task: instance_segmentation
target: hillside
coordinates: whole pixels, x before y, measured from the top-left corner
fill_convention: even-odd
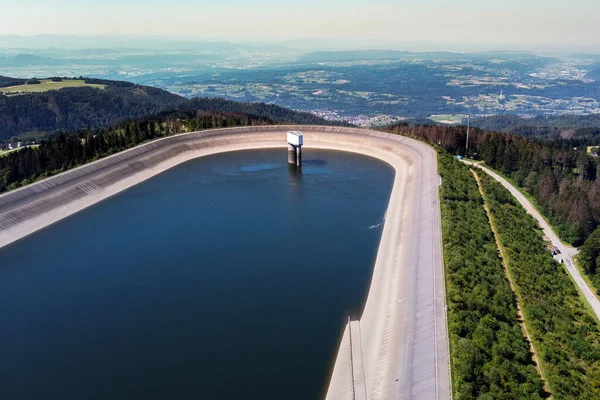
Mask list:
[[[470,130],[469,149],[468,157],[484,161],[490,167],[500,172],[511,179],[535,200],[540,209],[558,231],[562,239],[576,246],[580,246],[594,230],[600,226],[600,158],[587,154],[586,147],[577,147],[564,140],[534,140],[510,133],[486,131],[476,128]],[[465,155],[467,126],[420,126],[408,127],[404,124],[397,124],[386,128],[390,131],[424,139],[432,143],[436,143],[452,154]]]
[[[485,130],[509,132],[519,135],[540,139],[565,139],[570,140],[576,145],[595,145],[600,144],[600,115],[596,114],[587,116],[573,115],[551,116],[540,116],[533,118],[523,118],[513,115],[497,115],[483,118],[479,118],[472,120],[472,125]]]
[[[0,87],[10,87],[11,96],[0,93],[0,143],[6,142],[13,137],[24,137],[41,139],[59,131],[73,131],[81,129],[92,129],[107,128],[126,120],[148,117],[170,111],[199,111],[241,114],[248,114],[269,120],[273,123],[282,122],[305,124],[327,124],[327,122],[311,114],[299,113],[276,106],[261,104],[247,104],[219,99],[195,99],[189,100],[182,97],[154,87],[137,85],[127,82],[93,79],[63,79],[61,90],[35,91],[29,87],[24,94],[11,94],[19,91],[19,85],[25,86],[26,80],[22,80],[0,76]],[[82,87],[67,87],[77,84]]]
[[[24,79],[7,77],[3,76],[0,75],[0,88],[3,88],[11,86],[24,84],[27,81]]]
[[[9,96],[14,96],[32,93],[40,93],[72,87],[89,87],[104,90],[107,85],[88,83],[82,79],[65,79],[54,77],[55,78],[43,79],[38,79],[34,78],[29,80],[24,83],[20,83],[13,86],[4,87],[0,87],[0,93]]]
[[[322,123],[318,118],[308,114],[303,114],[268,105],[248,105],[223,100],[199,99],[188,105],[205,108],[196,108],[185,110],[174,110],[133,120],[128,120],[111,127],[94,130],[82,130],[58,134],[40,141],[39,145],[23,147],[12,151],[0,152],[0,193],[101,158],[135,146],[141,143],[179,133],[209,129],[242,126],[271,125],[287,122],[302,121],[313,123]],[[209,107],[221,109],[221,111],[207,111]],[[240,109],[247,112],[232,112]]]
[[[342,122],[328,121],[309,113],[295,111],[275,105],[260,103],[247,103],[228,100],[220,98],[196,98],[189,101],[185,108],[188,110],[200,110],[219,113],[247,114],[270,120],[273,123],[313,124],[318,125],[350,125]]]
[[[599,80],[600,80],[600,62],[597,62],[592,65],[591,65],[587,74],[586,73],[586,78],[590,79]]]
[[[110,126],[127,119],[145,116],[180,107],[187,101],[181,97],[162,90],[146,86],[140,86],[125,82],[85,79],[88,84],[106,85],[103,90],[92,87],[68,87],[63,89],[17,95],[0,95],[0,141],[26,133],[50,133],[60,130],[68,131],[87,128],[100,128]],[[1,77],[0,81],[13,84],[9,78]]]

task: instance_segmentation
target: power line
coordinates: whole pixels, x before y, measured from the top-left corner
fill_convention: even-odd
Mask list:
[[[466,146],[466,150],[465,155],[466,157],[468,152],[469,146],[469,141],[470,123],[470,114],[468,114],[467,117],[467,131]]]

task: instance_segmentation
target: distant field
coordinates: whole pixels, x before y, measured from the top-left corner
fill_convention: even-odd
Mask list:
[[[449,124],[461,124],[463,117],[464,119],[464,115],[460,114],[440,114],[438,115],[431,115],[427,118],[438,123]]]
[[[15,152],[21,150],[26,147],[35,148],[39,147],[39,145],[33,145],[29,146],[25,146],[17,149],[8,150],[4,151],[0,150],[0,157],[3,157],[7,155],[12,152]]]
[[[45,78],[45,80],[40,80],[41,84],[26,84],[2,88],[0,88],[0,92],[9,95],[14,95],[28,93],[39,93],[53,90],[57,90],[70,87],[94,87],[102,90],[107,86],[100,84],[88,84],[83,80],[65,80],[58,82],[54,82]]]

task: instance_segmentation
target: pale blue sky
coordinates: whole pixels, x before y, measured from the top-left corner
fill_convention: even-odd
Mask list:
[[[253,0],[101,0],[0,0],[0,34],[93,34],[186,35],[207,39],[226,38],[230,39],[277,40],[296,38],[358,38],[416,42],[518,44],[567,46],[571,45],[600,47],[600,0],[387,0],[299,0],[295,1]]]

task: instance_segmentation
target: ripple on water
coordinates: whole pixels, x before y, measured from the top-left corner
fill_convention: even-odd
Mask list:
[[[257,164],[252,164],[242,165],[239,169],[243,172],[256,172],[274,170],[280,168],[280,167],[281,166],[276,163],[261,163]]]
[[[381,233],[381,224],[393,182],[394,169],[381,161],[350,153],[306,149],[302,175],[289,168],[284,149],[267,149],[216,154],[187,162],[0,250],[0,399],[31,399],[62,400],[68,398],[161,400],[167,398],[189,399],[300,400],[322,398],[347,314],[362,309]]]

